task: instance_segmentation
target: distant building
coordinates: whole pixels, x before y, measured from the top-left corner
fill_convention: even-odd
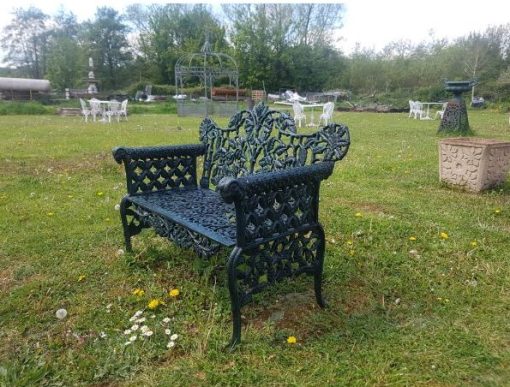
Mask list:
[[[37,99],[43,95],[49,94],[51,88],[49,80],[39,79],[13,78],[0,77],[0,99],[5,100],[30,100]]]

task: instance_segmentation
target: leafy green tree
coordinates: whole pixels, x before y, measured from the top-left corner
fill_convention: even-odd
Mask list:
[[[199,4],[195,5],[177,4],[166,4],[164,5],[153,5],[146,7],[135,5],[128,7],[127,18],[136,28],[139,34],[137,39],[138,59],[141,63],[147,63],[146,69],[156,83],[174,83],[174,65],[181,55],[199,52],[204,43],[207,35],[215,51],[225,52],[229,50],[226,42],[224,29],[213,15],[209,6]]]
[[[78,40],[78,34],[80,27],[75,15],[61,10],[54,18],[54,27],[49,33],[47,60],[47,69],[46,76],[50,81],[54,89],[62,91],[66,88],[75,88],[82,82],[86,74],[86,56],[84,51]]]
[[[119,88],[126,84],[126,76],[128,67],[132,58],[127,38],[128,28],[123,19],[114,9],[107,7],[100,7],[96,10],[95,19],[84,24],[84,33],[83,38],[92,58],[94,59],[96,77],[101,80],[101,86],[103,90],[111,90]]]
[[[41,78],[45,73],[45,63],[47,51],[47,42],[48,28],[47,24],[49,16],[43,13],[40,9],[33,7],[26,8],[28,9],[16,8],[13,12],[13,18],[9,24],[3,29],[1,40],[2,48],[8,51],[5,59],[9,64],[17,67],[19,71],[20,75],[35,78]]]
[[[240,80],[246,87],[257,88],[267,87],[270,91],[285,87],[292,87],[304,90],[315,90],[327,87],[326,80],[331,79],[341,55],[332,48],[333,31],[340,26],[342,5],[306,4],[229,4],[222,7],[230,22],[230,38],[240,70]]]
[[[48,56],[47,77],[50,81],[53,88],[62,92],[65,88],[74,88],[81,84],[86,75],[86,57],[81,47],[77,44],[76,40],[63,36],[58,36],[53,39],[48,50]]]

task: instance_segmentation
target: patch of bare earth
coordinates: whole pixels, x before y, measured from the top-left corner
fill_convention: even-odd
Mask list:
[[[11,288],[13,283],[15,282],[13,270],[8,268],[0,270],[0,292],[6,294],[9,289]]]
[[[326,299],[328,306],[324,309],[320,308],[316,302],[314,292],[310,291],[303,293],[292,293],[279,297],[274,304],[263,310],[258,312],[253,316],[243,321],[250,324],[257,329],[261,329],[268,324],[273,324],[279,330],[298,331],[301,339],[306,339],[307,337],[320,335],[321,332],[327,331],[342,324],[346,316],[365,313],[370,308],[373,303],[373,298],[371,294],[358,283],[352,283],[345,286],[342,290],[342,298],[332,297]]]

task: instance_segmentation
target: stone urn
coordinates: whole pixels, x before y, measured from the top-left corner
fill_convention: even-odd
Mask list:
[[[510,167],[510,142],[503,141],[492,139],[472,138],[466,137],[459,137],[457,138],[447,138],[439,142],[439,169],[440,181],[450,185],[460,187],[469,191],[478,192],[501,185],[506,180]]]

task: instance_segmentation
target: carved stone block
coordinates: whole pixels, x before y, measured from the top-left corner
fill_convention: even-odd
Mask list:
[[[510,142],[506,142],[492,139],[470,138],[461,137],[444,139],[439,142],[439,169],[440,181],[454,186],[458,186],[470,191],[477,192],[497,186],[503,183],[507,177],[510,166]]]

